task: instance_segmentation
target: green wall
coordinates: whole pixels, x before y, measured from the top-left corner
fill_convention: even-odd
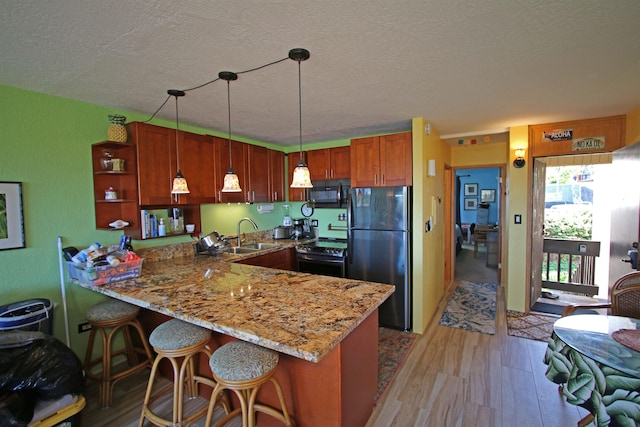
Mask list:
[[[26,248],[0,251],[0,305],[31,298],[50,298],[56,305],[54,312],[54,335],[64,342],[65,337],[58,249],[58,235],[62,240],[62,246],[85,247],[97,241],[103,244],[118,243],[122,231],[97,231],[95,227],[90,144],[106,140],[107,114],[118,113],[124,114],[128,121],[147,120],[149,116],[131,113],[0,85],[0,145],[0,181],[22,181]],[[235,236],[237,221],[246,215],[255,220],[261,229],[270,229],[282,222],[282,203],[276,203],[274,211],[268,214],[257,214],[257,205],[203,205],[202,210],[202,226],[205,233],[215,229],[224,234]],[[77,334],[77,324],[84,322],[86,308],[105,298],[95,293],[72,285],[66,285],[71,346],[78,355],[84,355],[88,333]],[[319,219],[321,236],[345,237],[344,233],[326,230],[329,222],[337,224],[338,209],[315,210],[314,218]],[[180,236],[133,243],[135,248],[189,241],[190,237]],[[181,124],[183,130],[227,136],[217,132]],[[291,203],[292,218],[300,217],[300,203]],[[155,124],[173,127],[173,123],[154,120]],[[318,144],[318,148],[323,145],[345,145],[343,140],[332,143]],[[243,141],[283,149],[275,146],[238,138]],[[247,224],[243,224],[242,231],[251,231]]]

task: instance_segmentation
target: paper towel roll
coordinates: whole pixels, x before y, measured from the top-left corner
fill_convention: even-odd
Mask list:
[[[271,212],[274,210],[274,206],[271,202],[270,204],[259,204],[257,207],[257,212],[260,213],[266,213]]]

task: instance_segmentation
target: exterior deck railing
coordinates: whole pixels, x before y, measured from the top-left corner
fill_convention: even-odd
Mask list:
[[[598,294],[598,288],[595,284],[595,258],[600,254],[600,242],[581,240],[551,239],[544,238],[543,247],[542,288],[558,290],[593,296]]]

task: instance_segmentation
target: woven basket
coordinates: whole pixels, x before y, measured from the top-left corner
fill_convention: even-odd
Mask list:
[[[127,130],[125,126],[116,124],[110,124],[107,129],[107,137],[109,141],[122,142],[127,142]]]

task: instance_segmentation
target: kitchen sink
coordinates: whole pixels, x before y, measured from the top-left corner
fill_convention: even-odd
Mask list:
[[[233,254],[240,254],[253,253],[258,251],[261,250],[255,247],[245,246],[240,247],[234,246],[236,247],[231,247],[224,250],[225,252]]]
[[[271,243],[260,242],[258,243],[252,243],[241,246],[241,248],[245,248],[257,250],[262,250],[274,248],[279,246],[279,245]]]

